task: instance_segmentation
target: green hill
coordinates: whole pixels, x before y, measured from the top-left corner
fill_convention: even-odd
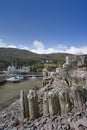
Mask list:
[[[24,65],[32,65],[38,63],[42,63],[48,61],[49,63],[49,61],[53,63],[57,63],[66,61],[65,60],[65,58],[67,55],[71,55],[69,54],[60,53],[44,54],[37,54],[26,50],[22,50],[13,48],[0,48],[0,70],[6,68],[7,66],[13,64],[11,63],[16,64],[19,66]]]

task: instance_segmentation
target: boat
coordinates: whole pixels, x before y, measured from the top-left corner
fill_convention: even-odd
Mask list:
[[[14,82],[12,83],[20,82],[20,79],[16,77],[14,77],[14,76],[5,80],[8,82]]]
[[[11,82],[16,83],[21,81],[22,79],[23,81],[23,76],[17,75],[15,75],[10,78],[6,79],[7,82]]]
[[[23,80],[25,78],[21,75],[16,75],[16,79],[17,77],[18,79]]]

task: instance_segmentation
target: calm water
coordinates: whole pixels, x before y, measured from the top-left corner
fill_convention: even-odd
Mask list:
[[[1,86],[0,87],[0,110],[1,110],[8,106],[9,105],[18,98],[19,98],[20,92],[20,90],[24,90],[25,89],[28,94],[29,89],[31,89],[36,86],[40,87],[41,85],[41,79],[37,78],[38,79],[31,79],[23,81],[19,83],[7,83]]]

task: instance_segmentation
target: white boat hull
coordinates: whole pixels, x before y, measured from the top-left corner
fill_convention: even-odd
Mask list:
[[[5,80],[8,82],[14,82],[12,83],[20,82],[22,79],[18,77],[12,77]]]

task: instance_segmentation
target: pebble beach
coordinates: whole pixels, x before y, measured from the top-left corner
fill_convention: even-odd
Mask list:
[[[76,109],[74,108],[71,112],[64,116],[62,116],[58,115],[58,114],[52,117],[50,117],[49,113],[47,116],[43,116],[42,114],[42,110],[40,113],[40,117],[38,119],[30,120],[29,118],[23,119],[22,114],[21,108],[20,105],[20,101],[19,99],[13,103],[8,107],[2,111],[0,113],[0,130],[87,130],[87,107],[85,103],[83,107],[81,108],[83,109],[76,108]],[[39,105],[40,103],[39,107],[41,108],[41,100],[39,100]]]

